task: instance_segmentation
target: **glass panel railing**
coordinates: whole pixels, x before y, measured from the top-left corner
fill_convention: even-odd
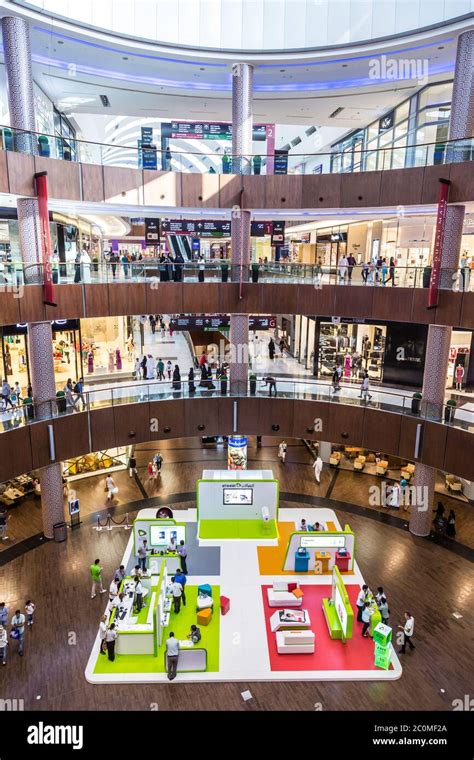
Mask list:
[[[177,262],[168,257],[162,260],[147,258],[141,261],[97,262],[87,260],[79,262],[52,262],[52,276],[54,285],[122,284],[130,282],[154,284],[158,287],[160,282],[238,282],[296,284],[313,285],[317,290],[327,285],[375,287],[429,288],[432,270],[431,266],[399,266],[384,262],[380,265],[372,263],[358,263],[353,266],[341,261],[336,265],[307,264],[275,262],[261,263],[254,262],[249,266],[232,265],[226,260],[216,260],[203,263],[196,261]],[[25,265],[15,262],[5,265],[0,272],[0,290],[12,292],[20,297],[23,286],[43,283],[43,264]],[[474,292],[474,275],[470,266],[465,264],[457,268],[441,268],[438,288],[455,292]]]
[[[108,167],[146,168],[181,173],[262,175],[275,173],[284,174],[314,174],[316,167],[318,173],[353,172],[378,169],[385,170],[407,166],[425,166],[474,160],[474,138],[423,144],[407,144],[401,150],[400,145],[360,151],[356,162],[348,162],[346,153],[319,153],[303,154],[295,152],[289,153],[286,161],[275,161],[275,156],[263,154],[241,155],[211,153],[207,150],[195,151],[162,150],[153,146],[144,149],[133,146],[106,144],[76,139],[70,141],[58,140],[57,136],[0,126],[3,135],[3,144],[6,150]]]
[[[462,397],[455,403],[450,400],[442,404],[434,404],[413,398],[410,394],[380,386],[372,387],[365,394],[358,385],[343,381],[337,387],[316,379],[297,379],[263,375],[250,380],[247,388],[240,388],[238,395],[271,398],[308,400],[359,406],[412,416],[419,419],[460,428],[474,433],[474,415]],[[74,393],[68,398],[61,392],[53,399],[40,402],[30,402],[0,411],[1,431],[5,432],[27,424],[60,416],[86,412],[107,407],[182,398],[219,397],[230,395],[232,389],[229,381],[214,377],[203,381],[197,369],[191,382],[186,375],[175,381],[138,382],[110,387],[96,387],[80,395]]]

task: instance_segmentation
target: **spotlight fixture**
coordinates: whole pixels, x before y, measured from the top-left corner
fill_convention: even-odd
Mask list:
[[[202,432],[204,429],[205,431],[205,425],[201,424],[198,425],[198,430]]]
[[[169,433],[171,431],[171,427],[170,426],[166,426],[165,428],[164,426],[164,431],[165,433]]]

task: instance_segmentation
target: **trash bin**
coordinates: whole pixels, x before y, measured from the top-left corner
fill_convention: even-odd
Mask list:
[[[55,542],[59,542],[66,541],[67,537],[67,526],[65,521],[53,524],[53,538]]]
[[[309,561],[310,559],[310,555],[306,548],[299,548],[295,554],[295,572],[299,573],[304,572],[308,572]]]

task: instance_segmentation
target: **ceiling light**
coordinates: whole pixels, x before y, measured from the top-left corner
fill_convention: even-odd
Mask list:
[[[59,41],[58,39],[57,44],[63,45],[64,43],[64,41],[60,40]]]
[[[123,55],[122,60],[128,60],[128,56],[124,56]]]
[[[286,70],[287,69],[280,69],[280,73],[284,73]]]

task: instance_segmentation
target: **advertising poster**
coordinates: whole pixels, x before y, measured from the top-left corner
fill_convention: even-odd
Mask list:
[[[243,470],[247,469],[247,438],[243,436],[231,436],[228,440],[228,470]]]

